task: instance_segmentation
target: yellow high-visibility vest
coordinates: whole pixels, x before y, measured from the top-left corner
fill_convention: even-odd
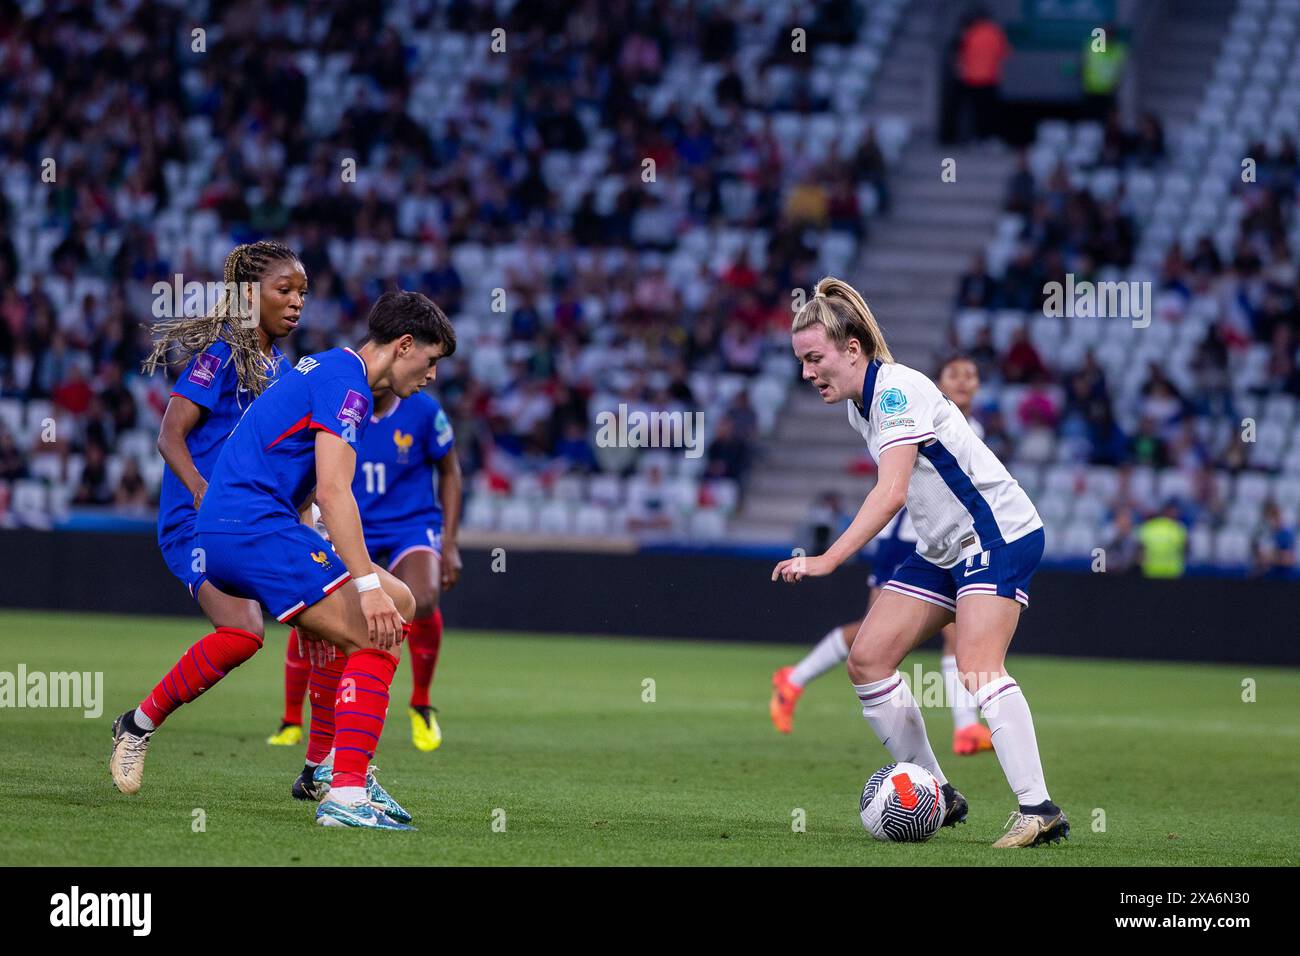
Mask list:
[[[1140,524],[1136,534],[1143,547],[1142,570],[1144,576],[1152,578],[1177,578],[1183,575],[1185,568],[1185,551],[1187,532],[1184,526],[1176,520],[1161,515]]]
[[[1090,95],[1104,95],[1112,93],[1119,83],[1127,57],[1127,45],[1114,38],[1108,38],[1104,52],[1093,52],[1091,38],[1084,44],[1082,79],[1084,92]]]

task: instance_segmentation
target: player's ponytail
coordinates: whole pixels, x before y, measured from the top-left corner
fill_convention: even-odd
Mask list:
[[[842,349],[850,338],[858,338],[868,358],[893,364],[894,360],[877,321],[868,305],[853,287],[840,279],[828,276],[818,281],[813,297],[795,314],[791,330],[792,334],[814,325],[822,324],[827,336]]]
[[[281,242],[263,240],[255,243],[237,245],[226,258],[223,273],[224,285],[220,298],[212,311],[202,316],[179,316],[159,320],[152,325],[153,348],[141,367],[146,374],[152,374],[158,367],[174,361],[186,361],[207,349],[217,341],[223,341],[230,347],[240,386],[256,396],[265,389],[269,381],[265,358],[261,351],[256,326],[248,324],[245,310],[241,309],[238,297],[245,283],[257,283],[274,261],[297,260],[296,254]]]

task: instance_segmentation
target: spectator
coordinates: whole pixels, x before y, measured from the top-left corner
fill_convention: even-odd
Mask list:
[[[960,279],[958,295],[958,308],[988,309],[994,306],[996,295],[996,286],[995,281],[988,271],[986,257],[981,251],[973,256],[971,265],[966,273]]]
[[[816,499],[808,517],[806,537],[809,543],[808,554],[821,554],[836,540],[850,520],[849,514],[845,511],[841,497],[836,491],[824,491]]]
[[[113,498],[116,510],[138,514],[144,514],[147,510],[149,502],[149,493],[135,457],[127,457]]]
[[[106,505],[112,503],[114,493],[108,482],[106,454],[100,444],[93,442],[87,445],[84,462],[78,485],[73,498],[73,503],[80,505]]]
[[[24,458],[13,436],[7,429],[0,427],[0,482],[11,482],[23,479],[28,476],[28,469]]]
[[[1296,567],[1296,541],[1295,530],[1287,525],[1276,502],[1270,500],[1263,506],[1263,528],[1253,544],[1253,570],[1256,575],[1271,578],[1285,578],[1293,575]]]
[[[1140,419],[1137,431],[1130,441],[1129,457],[1137,464],[1159,469],[1166,467],[1169,463],[1168,451],[1164,440],[1160,437],[1155,420],[1147,414]]]
[[[1167,501],[1160,513],[1143,522],[1137,529],[1137,535],[1141,550],[1141,566],[1143,575],[1148,578],[1169,579],[1182,577],[1185,571],[1187,531],[1179,519],[1179,509],[1176,501]]]
[[[750,453],[747,445],[735,433],[734,427],[729,419],[723,418],[718,422],[714,438],[707,451],[707,475],[711,478],[725,478],[740,481],[746,475],[750,462]]]
[[[1082,46],[1080,75],[1087,113],[1100,121],[1111,114],[1128,55],[1128,45],[1121,39],[1116,23],[1106,23],[1099,38],[1089,33]]]
[[[1104,547],[1106,565],[1105,569],[1107,573],[1123,574],[1129,572],[1137,565],[1140,550],[1138,541],[1134,533],[1132,513],[1125,508],[1116,513],[1108,529]]]
[[[1011,47],[1001,27],[983,7],[977,7],[964,22],[958,45],[956,68],[955,126],[958,142],[967,142],[972,139],[983,142],[995,136],[998,130],[998,112],[1003,68],[1011,53]]]
[[[1048,377],[1048,371],[1037,350],[1030,341],[1026,330],[1020,328],[1015,334],[1011,345],[1002,363],[1002,376],[1009,383],[1025,383],[1038,382]]]

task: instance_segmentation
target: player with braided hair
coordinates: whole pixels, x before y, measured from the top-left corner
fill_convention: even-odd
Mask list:
[[[237,374],[240,390],[257,397],[274,378],[276,363],[270,363],[275,341],[288,335],[297,326],[307,287],[307,275],[295,253],[280,242],[266,240],[236,246],[225,260],[223,289],[216,307],[206,315],[195,317],[181,316],[159,320],[153,325],[154,345],[142,367],[150,375],[159,367],[180,359],[188,362],[220,342],[229,350],[229,361]],[[289,308],[288,295],[295,288],[299,299],[294,310]]]
[[[166,464],[160,495],[158,540],[165,562],[197,601],[215,629],[191,647],[135,709],[117,720],[110,772],[118,789],[131,794],[140,788],[143,765],[130,748],[120,746],[119,726],[125,717],[143,735],[151,734],[171,712],[199,695],[225,673],[251,657],[263,644],[263,618],[258,602],[221,591],[208,578],[205,554],[196,544],[196,519],[220,450],[249,405],[283,371],[284,356],[274,344],[297,328],[307,293],[307,275],[295,252],[279,242],[265,240],[236,247],[225,259],[223,291],[215,308],[206,315],[170,317],[153,325],[154,346],[143,367],[147,373],[178,360],[186,363],[173,389],[163,418],[157,446]]]

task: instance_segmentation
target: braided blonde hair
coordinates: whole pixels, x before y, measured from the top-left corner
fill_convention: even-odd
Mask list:
[[[867,303],[852,286],[840,279],[828,276],[817,282],[814,294],[794,317],[791,330],[792,334],[814,325],[821,324],[827,335],[838,347],[843,348],[851,337],[859,339],[868,358],[892,364],[894,360],[877,321]]]
[[[175,360],[186,361],[205,351],[217,341],[223,341],[230,347],[240,386],[256,396],[264,391],[269,382],[267,364],[261,349],[256,326],[247,325],[238,298],[242,284],[258,282],[273,262],[299,259],[285,244],[270,240],[262,240],[254,243],[237,245],[227,256],[224,265],[224,288],[216,307],[205,316],[180,316],[159,320],[152,325],[153,348],[141,367],[148,375]]]

